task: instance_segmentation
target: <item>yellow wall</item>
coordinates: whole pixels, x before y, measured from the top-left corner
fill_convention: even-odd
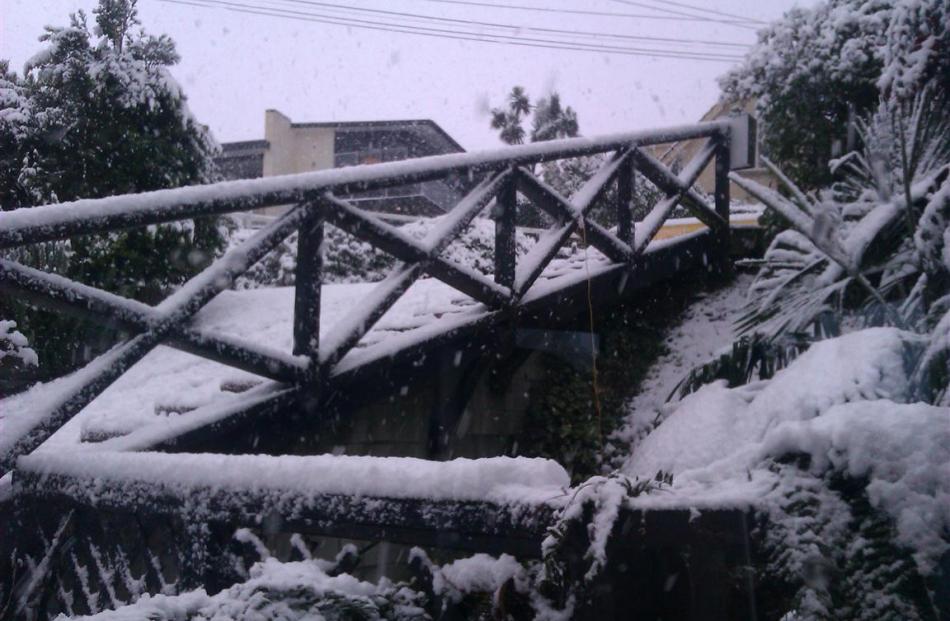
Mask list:
[[[270,144],[264,155],[263,176],[269,176],[298,173],[331,168],[334,168],[334,129],[325,127],[292,127],[291,120],[277,110],[267,110],[265,114],[265,139]]]

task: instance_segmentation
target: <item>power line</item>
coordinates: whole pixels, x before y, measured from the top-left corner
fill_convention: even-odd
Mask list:
[[[430,21],[457,24],[468,26],[474,25],[520,32],[523,31],[547,33],[596,38],[608,38],[680,44],[686,43],[725,47],[748,48],[748,44],[707,40],[702,40],[658,37],[590,31],[581,31],[531,26],[526,26],[457,18],[452,18],[372,8],[350,6],[313,0],[282,0],[283,2],[322,7],[405,18],[407,17]]]
[[[663,0],[660,2],[653,0],[654,2],[663,3],[696,11],[704,12],[724,17],[735,18],[747,22],[763,25],[768,23],[762,20],[725,12],[675,1],[676,0]]]
[[[322,23],[387,32],[395,32],[429,37],[528,47],[605,53],[622,55],[695,60],[713,62],[734,62],[742,58],[719,53],[701,53],[684,50],[660,50],[589,44],[579,42],[538,39],[504,35],[473,33],[381,22],[374,22],[264,7],[258,5],[237,3],[224,0],[161,0],[170,3],[195,6],[205,8],[224,8],[235,12],[283,18],[292,20]]]
[[[643,19],[673,21],[697,21],[701,22],[716,21],[702,16],[640,14],[580,9],[573,9],[550,7],[540,7],[527,5],[507,4],[503,5],[475,0],[414,0],[440,4],[483,7],[503,10],[526,11],[533,12],[591,16],[642,20]],[[732,21],[727,24],[733,25]],[[653,7],[647,7],[655,10]]]
[[[695,18],[699,16],[672,9],[663,8],[633,0],[613,0],[614,2],[626,5],[634,6],[662,12],[681,17],[691,17]],[[754,31],[755,27],[747,24],[745,19],[740,22],[734,19],[724,20],[726,19],[704,18],[706,21],[729,25]]]

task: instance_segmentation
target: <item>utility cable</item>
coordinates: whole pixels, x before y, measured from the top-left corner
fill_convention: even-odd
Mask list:
[[[516,32],[538,32],[597,38],[609,38],[639,41],[663,42],[679,44],[686,44],[690,43],[714,46],[731,47],[746,49],[750,44],[709,40],[703,40],[610,33],[595,31],[573,30],[491,22],[468,19],[454,18],[372,8],[351,6],[315,0],[279,0],[281,2],[349,11],[384,15],[399,18],[411,18],[429,21],[456,24],[463,26],[477,26],[508,30]]]
[[[729,13],[713,9],[698,6],[672,0],[645,0],[657,4],[665,4],[707,13],[723,17],[736,19],[743,22],[756,23],[754,24],[765,25],[765,21],[736,14]]]
[[[661,12],[680,17],[690,17],[695,18],[699,16],[672,9],[668,9],[655,6],[634,0],[613,0],[614,2],[622,4]],[[734,19],[719,19],[711,18],[705,18],[706,21],[729,25],[750,30],[755,30],[755,26],[749,24],[747,20],[738,21]]]
[[[495,34],[471,33],[443,29],[349,19],[326,15],[278,9],[222,0],[162,0],[163,2],[207,8],[223,8],[236,12],[295,20],[322,23],[380,31],[410,34],[439,38],[528,47],[614,54],[622,55],[694,60],[710,62],[735,62],[741,60],[741,56],[685,50],[663,50],[591,44],[573,41],[541,39]]]
[[[601,11],[585,9],[573,9],[512,4],[497,4],[475,0],[414,0],[418,2],[426,2],[451,5],[483,7],[504,10],[535,12],[540,13],[575,15],[618,18],[623,19],[679,21],[686,22],[691,21],[708,22],[711,18],[700,16],[681,16],[671,15],[637,14],[622,12]]]

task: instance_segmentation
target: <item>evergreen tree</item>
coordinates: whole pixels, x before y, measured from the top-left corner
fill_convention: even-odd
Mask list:
[[[724,97],[735,101],[755,100],[757,114],[762,121],[764,151],[798,184],[809,190],[827,185],[835,179],[827,161],[856,146],[849,143],[849,126],[876,108],[880,98],[894,96],[909,103],[927,81],[935,81],[938,92],[950,90],[950,7],[945,0],[826,0],[809,9],[795,8],[759,32],[759,39],[742,64],[719,78]]]
[[[0,66],[0,207],[8,209],[209,182],[215,179],[213,157],[218,148],[209,131],[191,116],[184,94],[167,69],[180,60],[170,37],[147,35],[140,27],[135,0],[100,0],[92,30],[83,12],[72,14],[69,27],[48,27],[41,39],[45,47],[25,64],[22,78],[10,72],[5,61]],[[224,243],[215,218],[75,238],[56,245],[57,252],[18,249],[11,256],[45,269],[58,268],[67,276],[127,296],[154,303],[206,265]],[[12,315],[40,352],[42,364],[76,362],[78,341],[103,340],[52,315],[18,307],[0,309],[2,315]],[[43,262],[51,255],[57,256],[56,266]]]

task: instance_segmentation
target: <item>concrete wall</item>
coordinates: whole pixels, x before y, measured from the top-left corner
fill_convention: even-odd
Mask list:
[[[673,166],[678,170],[686,166],[707,141],[704,139],[677,142],[673,144],[663,144],[650,147],[651,152],[669,166]],[[737,104],[726,102],[719,102],[702,117],[701,121],[709,121],[727,115],[732,111],[739,111],[753,114],[755,109],[755,101],[750,100]],[[777,188],[777,180],[765,167],[757,166],[753,168],[738,171],[739,175],[753,180],[773,189]],[[713,160],[701,173],[696,184],[701,191],[713,196],[715,188],[715,164]],[[730,183],[730,195],[732,200],[747,203],[759,203],[735,183]],[[759,164],[760,151],[759,144],[756,144],[756,163]],[[757,140],[761,139],[763,128],[760,124],[757,133]]]
[[[265,112],[265,139],[269,144],[269,148],[263,153],[263,177],[306,172],[334,167],[334,132],[333,128],[313,127],[292,127],[290,119],[277,110],[270,109]],[[268,215],[278,215],[286,211],[287,207],[269,207],[255,211]]]
[[[265,177],[277,175],[290,174],[333,168],[334,164],[334,136],[335,132],[332,128],[318,127],[291,127],[291,120],[278,111],[270,109],[265,112],[265,138],[270,145],[264,156],[263,173]]]

